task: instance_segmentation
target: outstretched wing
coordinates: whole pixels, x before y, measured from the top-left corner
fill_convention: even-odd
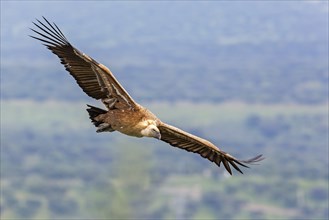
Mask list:
[[[157,127],[159,128],[161,135],[161,140],[170,144],[171,145],[191,152],[200,154],[202,157],[206,158],[212,162],[216,163],[219,167],[222,162],[224,166],[228,172],[232,175],[232,170],[231,172],[230,164],[234,168],[241,173],[243,173],[238,165],[245,167],[249,167],[245,164],[252,164],[260,161],[264,159],[261,154],[251,159],[247,160],[239,160],[235,158],[229,154],[222,151],[210,142],[201,138],[186,132],[173,126],[164,123],[160,123]]]
[[[87,55],[81,52],[71,45],[64,35],[54,22],[53,25],[43,17],[45,22],[37,21],[39,23],[33,23],[39,30],[30,29],[39,35],[37,36],[30,36],[36,39],[42,41],[45,46],[60,58],[61,62],[65,67],[66,70],[74,77],[78,84],[87,95],[96,99],[101,99],[108,108],[137,108],[138,105],[130,96],[115,78],[109,69],[105,66],[99,63]]]

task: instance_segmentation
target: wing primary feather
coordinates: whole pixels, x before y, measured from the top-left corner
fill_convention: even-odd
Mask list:
[[[257,163],[258,162],[259,162],[265,159],[262,154],[260,155],[258,155],[250,159],[246,160],[237,160],[236,162],[241,165],[247,167],[249,167],[243,164],[243,163],[247,164],[251,164],[256,165]]]
[[[244,167],[248,168],[250,168],[246,165],[242,163],[246,163],[245,162],[238,160],[234,159],[235,162],[240,165]]]
[[[243,173],[239,167],[233,162],[235,161],[228,160],[229,163],[238,171],[242,174],[243,174]]]
[[[54,41],[58,42],[59,45],[67,45],[67,42],[63,41],[64,40],[60,38],[52,33],[48,31],[49,29],[48,27],[47,30],[34,22],[32,22],[33,24],[41,30],[45,32],[45,33],[49,35],[49,36],[42,34],[41,33],[36,31],[33,28],[32,30],[37,33],[48,39],[50,39]],[[42,24],[39,20],[36,20],[40,23],[44,26],[46,25]],[[50,36],[53,38],[48,37]]]
[[[222,161],[226,170],[230,173],[231,176],[232,174],[232,172],[228,162],[227,161],[226,159],[225,161],[225,157]]]
[[[265,159],[262,154],[258,155],[256,157],[246,160],[241,160],[241,162],[250,164],[254,164],[261,161]]]
[[[49,49],[52,49],[48,47],[51,46],[55,46],[59,45],[57,44],[56,43],[45,40],[44,39],[29,35],[31,37],[38,40],[43,42],[48,44],[42,44],[45,46]],[[37,33],[38,33],[38,32],[32,29],[31,30],[33,31]]]
[[[63,44],[56,39],[52,38],[51,38],[48,36],[33,29],[31,29],[32,31],[49,40],[53,42],[52,45],[57,46],[61,45]],[[34,37],[36,39],[41,40],[43,39],[41,39]]]
[[[53,25],[56,27],[57,31],[55,29],[55,32],[68,42],[67,38],[65,36],[54,22],[53,21]],[[54,28],[47,19],[43,16],[42,17],[49,25],[50,26],[54,29]],[[41,22],[37,19],[35,20],[37,20],[41,23],[43,22]]]
[[[55,32],[48,27],[40,21],[37,18],[37,21],[44,27],[42,27],[37,24],[33,22],[34,26],[35,25],[42,30],[54,38],[55,38],[63,43],[65,43],[61,37],[62,36],[60,36]],[[51,24],[50,27],[52,27]]]
[[[64,35],[54,22],[53,21],[53,25],[43,16],[42,16],[43,18],[53,30],[52,33],[56,34],[59,37],[63,40],[67,42],[68,42],[68,41]],[[40,23],[49,30],[50,29],[46,27],[43,23],[39,21],[39,23]],[[57,30],[53,27],[55,26],[57,29]]]
[[[53,23],[56,28],[64,39],[68,42],[67,38],[65,36],[58,27],[55,23]],[[46,20],[45,17],[44,19]]]
[[[61,35],[53,26],[48,20],[43,17],[45,21],[46,21],[49,26],[49,27],[44,24],[37,19],[38,22],[49,31],[59,39],[65,44],[68,42],[65,38],[64,36],[64,39]]]

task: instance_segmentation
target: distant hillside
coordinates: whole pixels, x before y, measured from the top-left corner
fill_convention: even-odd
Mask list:
[[[327,102],[328,85],[328,2],[305,1],[301,2],[282,1],[250,2],[140,2],[132,3],[110,2],[94,4],[89,2],[67,2],[59,4],[52,2],[2,2],[1,45],[1,92],[4,99],[24,98],[29,99],[55,99],[80,100],[86,97],[59,63],[57,58],[35,41],[27,36],[33,33],[29,29],[32,25],[31,21],[44,15],[59,26],[76,47],[108,66],[127,89],[138,100],[183,100],[223,102],[229,100],[238,100],[247,102],[278,103],[284,102],[307,103]],[[25,11],[17,16],[17,11]]]
[[[174,219],[179,210],[182,219],[282,219],[328,219],[328,115],[326,105],[248,105],[236,103],[224,104],[166,103],[144,103],[163,120],[208,139],[224,150],[242,159],[261,153],[267,158],[259,164],[243,170],[244,175],[235,174],[230,178],[224,174],[224,167],[220,168],[196,154],[189,153],[154,139],[128,137],[116,132],[98,134],[89,120],[83,102],[56,102],[14,101],[2,101],[1,122],[1,179],[2,194],[0,202],[1,211],[0,218],[5,219],[29,218],[34,219],[75,219],[85,217],[89,219],[108,218],[119,218],[123,212],[129,217],[125,219]],[[183,201],[178,205],[173,205],[173,201]]]
[[[328,219],[328,55],[328,1],[274,1],[151,1],[1,1],[1,127],[0,180],[1,186],[0,219],[134,219]],[[196,154],[189,153],[150,138],[137,139],[114,132],[99,134],[88,118],[85,103],[101,104],[87,97],[61,65],[58,59],[38,42],[30,38],[32,23],[43,15],[55,22],[77,48],[109,67],[118,79],[134,98],[157,115],[162,120],[208,140],[225,151],[243,160],[261,153],[267,158],[259,164],[243,169],[244,175],[235,174],[229,178],[222,167],[218,167]]]

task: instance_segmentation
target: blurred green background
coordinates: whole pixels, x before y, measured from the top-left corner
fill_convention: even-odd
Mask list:
[[[97,219],[321,219],[328,219],[328,1],[292,1],[146,2],[60,1],[1,1],[1,186],[0,219],[22,218],[27,219]],[[96,133],[85,109],[87,104],[102,105],[86,96],[60,64],[58,59],[38,42],[28,37],[33,20],[45,16],[59,26],[73,45],[110,68],[120,82],[135,99],[155,113],[160,119],[211,141],[224,150],[242,159],[261,153],[267,158],[259,164],[244,170],[244,175],[235,172],[231,178],[224,170],[197,155],[183,151],[153,139],[138,139],[115,133]]]

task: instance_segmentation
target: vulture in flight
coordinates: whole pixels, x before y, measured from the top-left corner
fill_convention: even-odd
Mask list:
[[[150,111],[136,102],[133,99],[116,79],[111,71],[105,66],[84,53],[81,52],[70,43],[55,23],[51,23],[44,17],[44,22],[38,21],[33,23],[38,29],[30,29],[38,35],[36,36],[30,36],[40,41],[59,58],[67,71],[73,76],[77,83],[88,96],[101,101],[105,105],[107,110],[88,105],[88,111],[91,121],[97,128],[97,132],[109,132],[118,131],[129,136],[142,137],[152,137],[163,141],[175,147],[198,154],[219,166],[223,164],[227,171],[232,175],[231,166],[241,173],[243,173],[239,166],[248,167],[247,165],[261,161],[263,159],[262,154],[248,160],[240,160],[221,150],[209,141],[196,136],[163,122],[159,119]]]

